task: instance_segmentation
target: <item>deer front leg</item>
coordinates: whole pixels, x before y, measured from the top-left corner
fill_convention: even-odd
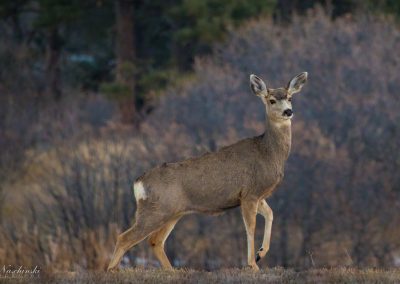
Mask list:
[[[273,219],[273,212],[272,210],[264,199],[258,203],[258,213],[262,215],[265,219],[265,225],[264,236],[262,246],[259,250],[256,255],[256,262],[257,262],[266,255],[270,247],[271,232]]]
[[[243,200],[241,203],[241,210],[246,230],[247,235],[248,257],[248,265],[254,270],[258,271],[259,269],[256,263],[255,258],[254,242],[254,238],[256,223],[256,219],[258,203],[258,200]]]

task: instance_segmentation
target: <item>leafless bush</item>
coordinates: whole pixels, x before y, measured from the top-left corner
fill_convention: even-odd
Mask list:
[[[45,154],[42,175],[34,174],[37,192],[41,193],[32,202],[32,212],[27,230],[21,230],[21,236],[35,230],[30,252],[24,259],[21,254],[15,254],[15,262],[21,261],[28,262],[35,258],[53,260],[44,263],[54,267],[78,267],[101,268],[111,253],[117,225],[119,229],[126,229],[133,217],[134,203],[130,185],[134,178],[155,164],[177,160],[211,150],[263,131],[264,110],[261,103],[248,90],[248,75],[253,72],[263,77],[271,87],[282,86],[292,75],[305,70],[309,72],[309,83],[301,95],[294,98],[293,146],[284,182],[270,200],[275,216],[271,250],[268,259],[268,265],[304,267],[335,265],[393,266],[393,258],[400,248],[398,222],[400,177],[398,173],[399,161],[399,101],[395,98],[399,85],[397,71],[400,61],[400,55],[395,52],[400,46],[400,32],[392,20],[375,18],[342,18],[332,21],[321,11],[315,10],[305,18],[295,18],[289,27],[274,26],[269,19],[253,22],[239,31],[232,31],[228,42],[216,47],[213,57],[196,60],[196,78],[169,90],[162,96],[156,109],[144,122],[139,133],[128,130],[108,131],[87,135],[78,124],[79,119],[71,120],[71,130],[78,129],[72,138],[67,135]],[[175,264],[212,269],[220,267],[241,265],[245,257],[245,238],[242,221],[234,210],[218,218],[191,216],[181,221],[167,243],[167,252]],[[12,250],[4,249],[4,256],[8,258],[17,247],[28,243],[21,237],[8,233],[1,236],[8,241]],[[133,251],[132,260],[151,257],[145,245]],[[51,253],[50,247],[58,247],[61,253]],[[261,239],[262,229],[260,225],[256,236]]]

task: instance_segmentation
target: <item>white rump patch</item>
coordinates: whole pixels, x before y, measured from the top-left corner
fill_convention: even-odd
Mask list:
[[[145,200],[147,197],[144,186],[142,181],[139,181],[134,183],[134,190],[133,188],[134,194],[136,201],[143,200]]]

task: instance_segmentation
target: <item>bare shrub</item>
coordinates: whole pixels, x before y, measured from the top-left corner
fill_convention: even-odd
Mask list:
[[[46,152],[42,172],[34,175],[38,196],[33,199],[27,229],[18,229],[22,237],[34,231],[30,252],[24,255],[15,253],[18,247],[28,244],[28,238],[18,237],[10,228],[1,233],[3,248],[2,261],[14,253],[15,262],[32,263],[32,259],[42,259],[46,265],[57,268],[72,267],[101,268],[112,251],[116,228],[125,229],[133,218],[134,202],[130,187],[134,178],[150,167],[165,161],[174,161],[220,147],[263,131],[264,110],[257,98],[251,95],[248,86],[249,73],[257,73],[272,87],[280,86],[294,74],[305,70],[309,72],[309,83],[301,95],[294,97],[293,147],[283,183],[270,200],[275,218],[268,264],[295,267],[308,267],[334,265],[394,266],[393,258],[400,248],[399,216],[395,213],[400,209],[399,142],[399,102],[395,95],[400,85],[398,78],[400,31],[390,19],[370,18],[339,18],[333,21],[318,8],[305,18],[295,18],[289,27],[275,26],[270,19],[255,21],[238,31],[232,31],[227,42],[216,47],[212,57],[197,60],[195,67],[196,78],[171,89],[160,99],[157,107],[142,124],[140,132],[136,133],[129,129],[87,134],[79,124],[79,119],[71,121],[71,129],[83,130],[57,140],[61,142]],[[167,252],[174,264],[209,269],[241,265],[245,257],[245,236],[241,219],[234,211],[218,218],[191,216],[181,221],[167,243]],[[133,250],[131,260],[137,263],[144,257],[151,257],[145,244]],[[257,238],[262,238],[262,226],[258,226]]]

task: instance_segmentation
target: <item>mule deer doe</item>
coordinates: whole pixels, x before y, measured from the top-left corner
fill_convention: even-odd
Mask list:
[[[256,262],[265,256],[270,246],[271,229],[273,217],[273,212],[264,199],[270,196],[278,184],[282,181],[284,174],[284,166],[289,154],[291,145],[291,119],[293,115],[291,101],[293,94],[299,92],[307,80],[307,72],[303,72],[293,78],[285,88],[269,89],[261,79],[255,75],[250,75],[250,85],[253,92],[261,98],[266,107],[266,120],[265,131],[262,135],[245,139],[214,152],[179,162],[166,164],[152,169],[137,179],[134,184],[134,190],[137,206],[134,225],[118,237],[114,253],[107,270],[112,270],[117,267],[123,255],[131,248],[143,240],[147,238],[163,268],[172,268],[164,250],[165,241],[179,219],[184,215],[197,212],[213,214],[240,206],[247,234],[248,258],[248,265],[255,270],[259,269]],[[257,212],[265,218],[265,225],[263,243],[256,255],[254,249],[254,237]]]

